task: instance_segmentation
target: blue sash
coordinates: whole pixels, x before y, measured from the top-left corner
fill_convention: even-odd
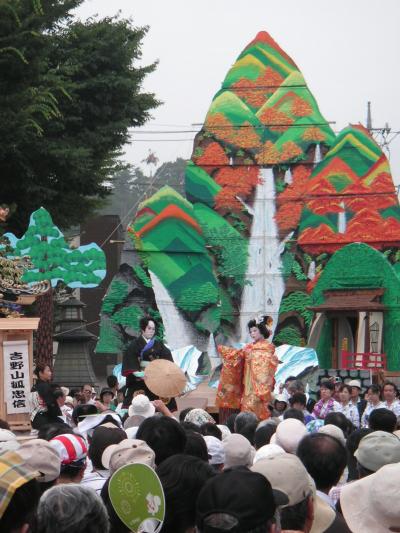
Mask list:
[[[155,339],[153,338],[151,339],[150,339],[141,351],[140,354],[140,358],[142,361],[144,357],[144,353],[152,348],[155,342]]]

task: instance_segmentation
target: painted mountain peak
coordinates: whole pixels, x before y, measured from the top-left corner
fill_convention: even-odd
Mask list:
[[[260,32],[241,52],[212,100],[202,128],[195,138],[192,157],[187,165],[185,179],[185,198],[169,187],[164,187],[140,204],[136,215],[128,230],[136,249],[136,263],[120,274],[105,301],[102,319],[114,326],[100,330],[107,352],[117,336],[121,347],[127,340],[118,333],[133,315],[136,327],[141,310],[163,321],[168,342],[168,326],[178,331],[175,336],[206,350],[210,333],[224,335],[228,342],[246,339],[246,320],[262,313],[273,315],[276,327],[273,340],[275,344],[306,345],[312,320],[312,291],[334,252],[352,241],[362,242],[382,250],[390,262],[400,264],[400,212],[387,158],[365,128],[360,125],[351,125],[335,136],[309,89],[299,68],[267,32]],[[141,309],[134,307],[134,298],[141,302]]]
[[[335,142],[323,159],[314,169],[306,185],[306,201],[300,222],[298,243],[306,252],[313,253],[332,252],[351,242],[363,242],[381,250],[386,246],[400,246],[400,210],[387,158],[365,128],[360,125],[351,125],[340,132]]]
[[[215,95],[206,117],[203,129],[196,137],[192,160],[203,168],[220,165],[224,153],[231,165],[257,165],[269,166],[279,164],[291,164],[301,161],[311,160],[313,149],[318,143],[327,149],[334,141],[334,135],[327,121],[321,114],[314,98],[307,86],[301,73],[294,62],[279,46],[267,32],[259,32],[256,37],[241,53],[223,81],[221,89]],[[210,152],[217,156],[214,161],[210,156]]]

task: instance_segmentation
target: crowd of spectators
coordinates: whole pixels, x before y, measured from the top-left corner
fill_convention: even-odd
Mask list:
[[[146,465],[157,474],[165,495],[165,515],[161,533],[276,533],[283,532],[378,533],[400,531],[400,406],[396,384],[387,381],[382,388],[373,384],[363,391],[359,380],[353,380],[346,384],[328,380],[321,383],[318,401],[310,400],[301,381],[289,378],[270,406],[271,417],[260,422],[252,412],[233,414],[222,426],[204,409],[190,408],[172,414],[161,400],[150,401],[144,394],[136,394],[128,410],[122,410],[117,381],[111,376],[106,387],[97,395],[90,384],[84,384],[79,392],[53,386],[40,369],[33,414],[37,434],[21,440],[9,428],[5,421],[0,421],[0,532],[5,533],[66,533],[93,532],[130,533],[110,495],[110,480],[125,465],[140,463]],[[151,524],[143,527],[142,532],[154,533]]]

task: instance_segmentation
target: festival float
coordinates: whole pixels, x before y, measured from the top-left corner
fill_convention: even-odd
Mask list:
[[[141,203],[126,232],[135,250],[111,283],[101,309],[101,328],[96,353],[120,353],[132,338],[139,334],[138,321],[142,315],[151,315],[160,325],[159,333],[172,349],[195,348],[199,369],[204,362],[199,354],[208,352],[215,366],[215,341],[234,346],[247,341],[246,323],[252,318],[267,315],[273,317],[273,342],[283,354],[292,347],[297,347],[296,371],[302,372],[302,350],[315,350],[318,358],[304,357],[304,366],[346,370],[377,369],[398,372],[400,368],[396,347],[399,329],[400,210],[387,158],[365,127],[351,124],[336,136],[328,120],[324,117],[299,68],[267,32],[261,32],[243,50],[229,71],[212,101],[202,127],[195,138],[192,155],[186,170],[185,198],[167,185]]]

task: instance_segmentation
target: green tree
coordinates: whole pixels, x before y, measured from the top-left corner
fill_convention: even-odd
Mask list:
[[[7,220],[7,228],[20,236],[27,224],[30,213],[42,205],[50,211],[56,223],[63,228],[79,223],[93,211],[110,192],[110,179],[121,165],[118,161],[122,146],[128,141],[128,129],[145,123],[151,110],[159,104],[154,95],[142,91],[142,82],[156,65],[139,66],[142,42],[148,27],[135,27],[132,21],[117,17],[76,21],[71,13],[83,0],[3,0],[0,4],[0,138],[0,196],[3,202],[16,205],[15,213]]]
[[[14,235],[9,233],[5,235],[9,240],[13,251],[8,252],[8,257],[19,256],[29,256],[31,267],[26,270],[21,279],[28,284],[40,281],[49,281],[53,288],[60,281],[73,288],[84,287],[95,287],[104,279],[106,272],[105,253],[94,243],[77,248],[71,249],[60,230],[55,226],[49,213],[43,207],[32,213],[28,229],[21,239],[17,239]],[[36,359],[45,362],[51,366],[52,360],[53,311],[52,294],[52,288],[45,295],[38,298],[38,313],[41,318],[36,340]]]

